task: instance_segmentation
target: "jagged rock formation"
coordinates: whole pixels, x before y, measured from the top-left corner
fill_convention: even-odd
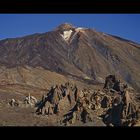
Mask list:
[[[115,89],[115,87],[110,87],[106,89],[100,89],[96,91],[94,90],[86,89],[80,90],[75,86],[70,83],[67,83],[64,85],[52,87],[46,96],[43,96],[42,100],[39,102],[38,107],[36,111],[38,114],[47,115],[47,116],[55,114],[63,114],[63,117],[60,118],[61,122],[65,125],[70,125],[77,124],[82,122],[83,123],[93,122],[96,120],[94,116],[98,117],[102,117],[104,123],[109,126],[132,126],[137,123],[139,119],[138,115],[140,104],[136,101],[135,94],[130,92],[129,87],[124,86],[123,88],[118,88],[122,90]],[[106,82],[110,79],[111,78],[116,79],[115,76],[110,76],[106,77]],[[118,80],[114,81],[114,85],[119,82],[117,81]],[[108,83],[105,83],[105,88],[107,84]]]
[[[42,98],[42,100],[38,103],[38,107],[36,111],[39,114],[45,114],[43,115],[47,114],[47,115],[55,113],[56,115],[59,111],[64,112],[68,111],[68,109],[74,105],[77,100],[78,96],[78,91],[77,87],[72,84],[68,82],[69,83],[65,83],[65,85],[61,85],[59,86],[57,85],[52,87],[48,93],[47,95],[43,95]]]

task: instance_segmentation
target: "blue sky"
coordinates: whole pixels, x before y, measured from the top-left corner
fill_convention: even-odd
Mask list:
[[[97,29],[95,30],[100,31],[114,35],[115,35],[140,43],[140,14],[0,14],[0,39],[19,37],[35,33],[41,33],[46,32],[52,30],[59,25],[66,22],[70,23],[76,26],[83,27],[87,27]]]

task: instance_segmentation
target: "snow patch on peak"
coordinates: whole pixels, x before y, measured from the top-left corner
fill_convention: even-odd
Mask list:
[[[79,27],[74,30],[78,33],[79,32],[85,33],[85,29],[84,31],[85,28]]]
[[[81,27],[79,27],[74,30],[78,31],[84,29]]]
[[[84,31],[85,28],[79,27],[74,29],[65,30],[61,33],[60,34],[64,40],[68,43],[69,43],[73,40],[76,35],[76,34],[80,32],[85,33],[85,29]]]
[[[70,38],[73,31],[71,30],[67,30],[69,31],[63,31],[63,34],[59,34],[65,39],[63,40],[68,41]]]

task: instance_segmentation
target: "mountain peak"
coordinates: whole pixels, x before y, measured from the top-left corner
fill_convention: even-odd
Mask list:
[[[75,26],[71,25],[73,24],[68,23],[65,23],[61,24],[55,29],[63,31],[66,30],[70,30],[75,29]]]

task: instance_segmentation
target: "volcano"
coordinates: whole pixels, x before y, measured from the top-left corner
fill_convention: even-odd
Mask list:
[[[111,74],[117,75],[120,79],[124,81],[137,90],[140,91],[140,72],[139,74],[140,66],[140,45],[132,41],[128,40],[112,35],[106,34],[108,33],[99,32],[93,29],[81,27],[76,27],[69,23],[65,23],[60,25],[53,30],[45,33],[38,33],[18,38],[13,38],[5,39],[0,41],[0,84],[3,85],[15,84],[28,86],[32,86],[36,87],[45,88],[47,84],[51,82],[51,81],[56,82],[65,81],[64,79],[70,78],[75,80],[84,82],[88,84],[100,84],[104,82],[106,75]]]

